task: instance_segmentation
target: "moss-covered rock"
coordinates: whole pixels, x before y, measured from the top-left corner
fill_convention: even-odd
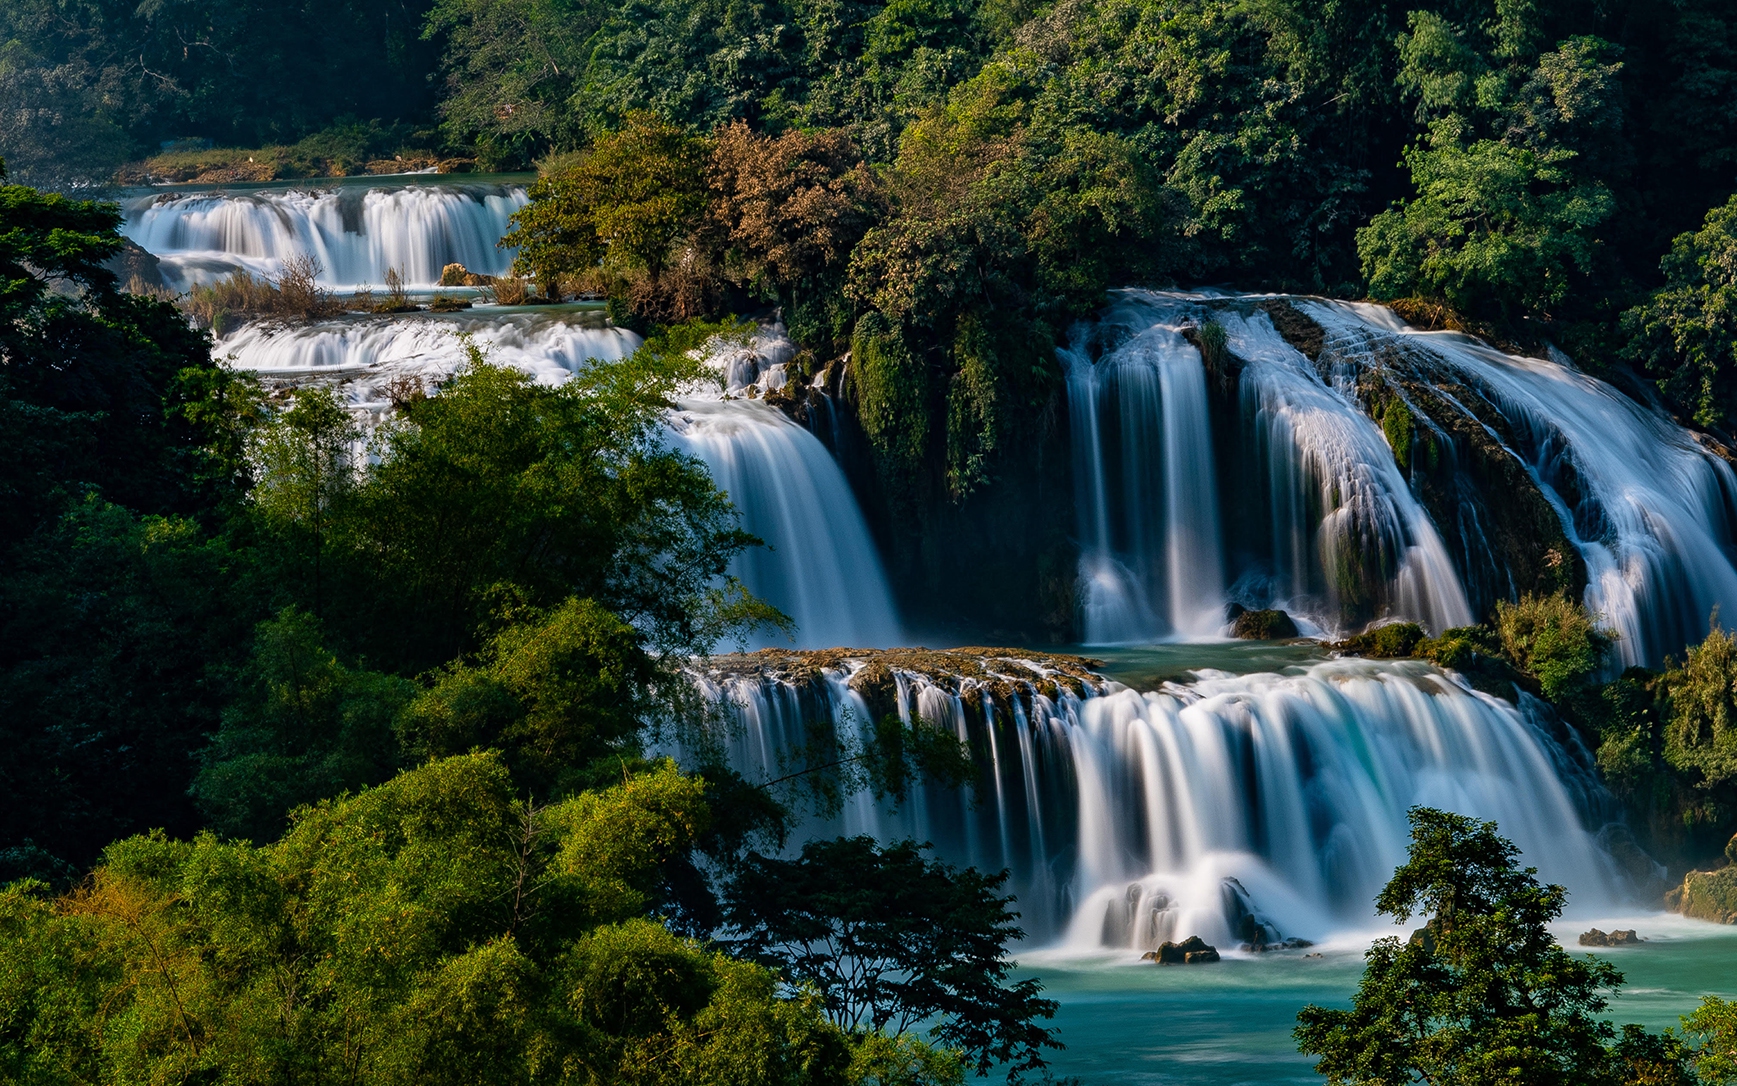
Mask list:
[[[1737,924],[1737,863],[1712,871],[1692,871],[1687,874],[1681,887],[1670,892],[1666,900],[1669,907],[1687,917],[1725,924]]]
[[[1237,607],[1232,614],[1232,636],[1245,640],[1279,640],[1295,638],[1300,635],[1294,620],[1283,610],[1273,609],[1247,610]]]

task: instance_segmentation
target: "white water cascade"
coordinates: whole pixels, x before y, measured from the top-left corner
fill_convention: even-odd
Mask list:
[[[785,364],[795,351],[776,325],[747,344],[719,350],[711,360],[722,381],[722,394],[683,398],[669,420],[679,447],[706,462],[718,486],[727,492],[740,513],[742,527],[767,543],[745,552],[732,563],[731,574],[794,621],[793,643],[802,647],[887,647],[903,638],[887,578],[860,509],[841,469],[818,438],[758,397],[785,384]],[[754,647],[791,644],[793,638],[772,634],[759,638]]]
[[[1229,349],[1246,363],[1240,383],[1244,417],[1251,419],[1265,468],[1277,589],[1285,603],[1333,629],[1336,615],[1373,606],[1377,615],[1414,619],[1433,631],[1471,624],[1474,618],[1452,561],[1435,526],[1411,492],[1380,429],[1343,390],[1325,383],[1310,362],[1279,335],[1264,312],[1248,317],[1230,311],[1217,316],[1227,333]]]
[[[495,310],[480,308],[452,314],[420,314],[385,317],[344,317],[301,324],[262,322],[248,324],[218,340],[213,351],[236,367],[279,380],[320,379],[334,381],[352,390],[352,399],[396,376],[409,374],[433,381],[449,375],[466,359],[460,335],[468,335],[492,362],[522,369],[544,384],[557,384],[593,360],[613,361],[631,354],[641,340],[634,333],[606,325],[595,311],[530,310]]]
[[[1265,314],[1208,307],[1206,296],[1122,291],[1097,324],[1080,329],[1060,356],[1067,373],[1081,555],[1081,623],[1086,643],[1100,644],[1213,634],[1223,625],[1226,578],[1207,376],[1200,354],[1181,333],[1213,319],[1224,327],[1229,351],[1240,361],[1241,439],[1255,444],[1272,546],[1262,592],[1247,602],[1289,610],[1319,630],[1337,633],[1372,618],[1414,619],[1435,631],[1469,623],[1473,616],[1451,559],[1435,527],[1408,487],[1381,432],[1346,392],[1322,380],[1308,360],[1280,337]]]
[[[1427,664],[1334,660],[1275,674],[1200,673],[1198,680],[1142,692],[1102,681],[1079,697],[1064,686],[1047,697],[1032,683],[1010,700],[989,696],[982,683],[896,671],[900,716],[949,729],[971,744],[981,772],[972,796],[925,787],[898,809],[860,794],[836,817],[804,826],[797,836],[843,834],[929,841],[951,862],[1010,871],[1023,925],[1034,937],[1084,951],[1106,947],[1145,949],[1196,934],[1223,949],[1249,941],[1311,940],[1374,926],[1373,897],[1406,855],[1408,808],[1422,803],[1496,821],[1545,879],[1568,887],[1573,909],[1595,912],[1623,898],[1623,879],[1584,822],[1601,796],[1577,793],[1571,759],[1529,713],[1465,688]],[[872,713],[850,678],[867,663],[856,659],[806,681],[763,674],[711,675],[701,685],[733,718],[727,754],[749,780],[771,780],[789,771],[788,754],[813,734],[804,725],[824,713],[839,734],[860,734]]]
[[[1385,344],[1443,366],[1509,420],[1520,444],[1507,450],[1524,466],[1557,511],[1565,532],[1587,564],[1585,603],[1619,633],[1618,651],[1625,664],[1655,664],[1704,637],[1714,608],[1729,621],[1737,612],[1737,479],[1730,465],[1660,413],[1562,362],[1512,356],[1462,334],[1411,330],[1391,311],[1378,306],[1309,302],[1303,308],[1329,332],[1328,349],[1357,357]]]
[[[127,202],[122,233],[161,260],[159,269],[173,290],[211,282],[241,268],[265,277],[277,274],[286,258],[305,254],[320,262],[322,285],[341,289],[383,285],[388,269],[396,269],[408,286],[435,286],[446,263],[460,262],[473,272],[502,276],[510,270],[513,253],[496,247],[508,227],[508,217],[528,201],[523,187],[502,185],[398,184],[392,187],[343,184],[321,189],[286,189],[157,194]]]
[[[1074,452],[1076,511],[1081,549],[1081,625],[1087,644],[1147,642],[1166,637],[1213,635],[1224,623],[1223,574],[1214,464],[1204,370],[1199,352],[1181,336],[1178,308],[1157,297],[1130,292],[1121,296],[1094,327],[1079,329],[1069,347],[1058,351],[1066,372]]]

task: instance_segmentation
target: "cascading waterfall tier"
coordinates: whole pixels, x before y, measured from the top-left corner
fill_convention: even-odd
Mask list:
[[[356,410],[383,411],[389,406],[388,384],[407,376],[432,384],[449,375],[465,362],[464,335],[494,363],[519,368],[545,384],[558,384],[591,362],[616,360],[631,354],[641,341],[634,333],[607,325],[596,309],[491,310],[483,307],[454,314],[420,314],[385,317],[345,317],[300,324],[256,321],[216,341],[214,355],[270,381],[290,385],[316,381],[337,385]]]
[[[1225,308],[1220,297],[1124,291],[1095,325],[1078,329],[1069,347],[1059,352],[1067,374],[1082,560],[1081,625],[1086,643],[1101,644],[1214,633],[1223,626],[1227,561],[1221,531],[1221,501],[1206,368],[1200,352],[1185,336],[1213,321],[1225,331],[1224,347],[1240,366],[1240,417],[1229,418],[1231,442],[1254,449],[1255,492],[1237,479],[1238,501],[1259,501],[1264,507],[1261,529],[1271,543],[1254,568],[1238,570],[1232,595],[1239,604],[1291,610],[1316,629],[1335,633],[1381,618],[1409,618],[1438,630],[1469,623],[1473,616],[1451,558],[1434,526],[1409,489],[1380,430],[1351,398],[1325,380],[1277,333],[1266,314]]]
[[[319,262],[321,283],[332,288],[380,287],[394,268],[408,286],[433,287],[446,263],[462,263],[472,272],[505,276],[510,270],[514,253],[496,246],[509,227],[508,218],[528,201],[524,187],[513,185],[422,184],[399,182],[392,186],[342,184],[330,188],[173,192],[141,197],[126,203],[122,233],[160,260],[159,270],[171,288],[178,290],[214,281],[238,269],[274,277],[289,257],[310,256]]]
[[[1654,664],[1705,636],[1711,611],[1737,615],[1737,478],[1728,462],[1658,411],[1573,368],[1565,359],[1546,360],[1509,355],[1463,334],[1412,330],[1385,307],[1299,300],[1298,306],[1327,332],[1322,362],[1349,372],[1393,378],[1401,395],[1410,390],[1417,423],[1443,434],[1445,419],[1430,417],[1430,411],[1460,413],[1494,437],[1555,509],[1564,534],[1586,566],[1585,603],[1619,633],[1618,652],[1626,664]]]
[[[1224,621],[1223,575],[1214,464],[1205,376],[1199,352],[1182,337],[1179,308],[1156,296],[1131,293],[1123,295],[1094,325],[1078,329],[1069,346],[1058,352],[1066,371],[1075,474],[1075,503],[1081,549],[1082,629],[1087,643],[1107,644],[1215,634]]]
[[[1603,798],[1559,768],[1574,762],[1534,715],[1549,710],[1528,700],[1522,709],[1472,691],[1426,663],[1329,660],[1275,674],[1198,673],[1196,680],[1139,692],[1093,674],[1083,660],[1010,650],[767,653],[709,660],[693,677],[720,712],[719,743],[733,768],[752,781],[771,781],[861,747],[871,723],[895,712],[902,722],[946,729],[969,745],[979,778],[968,794],[923,786],[897,807],[859,792],[796,835],[847,834],[933,842],[944,858],[990,870],[1008,869],[1027,932],[1084,951],[1107,947],[1140,950],[1197,933],[1220,947],[1314,939],[1371,925],[1373,896],[1406,855],[1407,811],[1419,803],[1495,820],[1547,880],[1568,886],[1574,909],[1597,910],[1621,899],[1622,878],[1583,821]]]
[[[896,644],[902,636],[886,575],[862,514],[841,469],[818,437],[764,401],[765,393],[785,385],[785,367],[794,350],[781,327],[773,325],[740,344],[717,344],[709,359],[720,380],[721,391],[684,396],[669,418],[676,445],[706,463],[717,485],[729,494],[739,513],[743,529],[763,540],[767,546],[751,548],[734,560],[730,572],[752,591],[784,612],[795,624],[790,636],[772,633],[758,637],[759,645],[794,644],[814,648],[839,645],[881,647]]]

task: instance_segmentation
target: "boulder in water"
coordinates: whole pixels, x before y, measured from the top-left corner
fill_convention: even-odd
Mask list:
[[[1299,630],[1289,615],[1282,610],[1274,609],[1249,610],[1233,604],[1231,608],[1232,633],[1234,637],[1247,640],[1278,640],[1299,637]]]
[[[443,268],[439,283],[442,287],[465,286],[488,286],[494,282],[494,277],[470,272],[463,263],[447,263]]]
[[[1142,960],[1152,960],[1161,965],[1176,964],[1201,964],[1220,961],[1220,955],[1216,948],[1204,942],[1202,938],[1195,935],[1180,943],[1164,942],[1157,951],[1149,952],[1142,956]]]
[[[1614,930],[1608,933],[1595,928],[1578,936],[1578,944],[1582,946],[1608,947],[1638,945],[1642,941],[1634,930]]]

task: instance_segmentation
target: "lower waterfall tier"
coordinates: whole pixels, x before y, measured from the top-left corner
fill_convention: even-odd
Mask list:
[[[1273,673],[1237,675],[1210,670],[1142,692],[1103,678],[1083,660],[1010,650],[898,651],[882,654],[773,652],[713,659],[695,678],[726,721],[718,735],[730,765],[751,781],[768,781],[801,770],[815,754],[815,728],[829,729],[843,749],[862,742],[871,721],[896,713],[904,724],[945,728],[969,745],[978,781],[964,793],[922,786],[898,806],[860,792],[802,826],[794,838],[838,834],[930,841],[946,860],[1011,873],[1024,925],[1037,941],[1142,950],[1195,934],[1220,947],[1312,939],[1372,924],[1374,895],[1405,855],[1408,809],[1420,804],[1495,820],[1545,879],[1568,887],[1574,907],[1596,909],[1624,898],[1627,878],[1598,842],[1600,814],[1608,800],[1583,761],[1552,739],[1547,708],[1525,700],[1519,708],[1467,689],[1427,663],[1335,659]]]

